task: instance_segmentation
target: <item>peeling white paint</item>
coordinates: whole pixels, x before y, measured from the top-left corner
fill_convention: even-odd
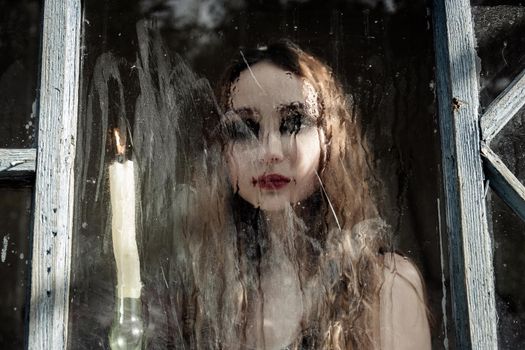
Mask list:
[[[4,236],[3,239],[2,247],[0,257],[1,255],[1,261],[2,263],[5,262],[7,255],[7,250],[10,236],[8,234]]]
[[[36,110],[36,104],[37,100],[35,99],[32,104],[32,110],[30,116],[31,119],[34,119],[35,118]]]

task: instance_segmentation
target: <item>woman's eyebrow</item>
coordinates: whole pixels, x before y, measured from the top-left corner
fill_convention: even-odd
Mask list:
[[[258,116],[259,114],[256,110],[250,107],[243,107],[239,108],[236,108],[232,110],[241,117],[247,117]]]
[[[281,112],[296,111],[303,111],[306,109],[304,103],[297,101],[295,102],[288,103],[284,104],[281,104],[276,107],[277,111],[283,113]]]

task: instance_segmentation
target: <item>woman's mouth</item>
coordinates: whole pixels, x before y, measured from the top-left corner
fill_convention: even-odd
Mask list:
[[[286,186],[292,180],[285,176],[278,174],[267,174],[257,178],[257,179],[253,178],[252,180],[253,186],[258,185],[261,189],[272,190],[278,190]]]

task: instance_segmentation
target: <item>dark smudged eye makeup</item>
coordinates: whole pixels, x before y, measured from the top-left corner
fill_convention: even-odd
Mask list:
[[[242,109],[237,111],[231,111],[227,113],[225,125],[227,137],[233,140],[242,141],[259,138],[260,124],[256,119],[256,114],[250,109]],[[316,125],[315,118],[307,114],[302,104],[296,102],[291,104],[278,107],[280,118],[279,131],[281,135],[297,135],[302,129]]]
[[[231,121],[226,121],[226,133],[229,138],[233,140],[245,140],[257,138],[259,133],[259,123],[250,118],[244,119],[237,118],[237,120]]]
[[[280,131],[282,135],[286,134],[293,135],[299,133],[301,129],[315,125],[315,121],[314,118],[306,113],[303,103],[295,102],[288,105],[281,106],[279,109],[281,116]]]
[[[246,118],[248,119],[243,119],[244,123],[249,130],[250,130],[253,135],[258,136],[259,132],[259,123],[250,118]]]
[[[291,134],[289,135],[297,134],[300,130],[306,126],[309,126],[308,120],[306,116],[302,113],[297,111],[293,111],[295,112],[289,114],[282,118],[280,125],[279,130],[281,134]]]
[[[254,112],[250,109],[242,109],[240,110],[232,110],[228,111],[225,115],[225,120],[223,125],[226,136],[230,139],[239,141],[253,139],[257,139],[259,132],[259,123],[254,119],[255,117]]]

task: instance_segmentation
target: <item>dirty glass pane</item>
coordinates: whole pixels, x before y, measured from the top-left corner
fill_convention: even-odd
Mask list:
[[[0,262],[0,276],[2,276],[2,288],[0,288],[0,349],[23,349],[26,313],[28,312],[28,291],[30,259],[29,236],[32,189],[27,187],[7,187],[5,183],[0,183],[0,237],[1,241]]]
[[[491,147],[497,154],[509,169],[518,179],[523,184],[525,184],[525,108],[522,108],[507,124],[496,136],[491,143]]]
[[[104,349],[120,343],[152,349],[248,349],[332,349],[336,343],[361,349],[379,345],[390,349],[393,342],[415,342],[419,348],[454,348],[450,322],[446,249],[440,249],[439,152],[434,100],[433,53],[429,11],[424,2],[370,1],[161,1],[122,1],[86,1],[83,26],[84,44],[79,142],[69,334],[71,349]]]
[[[474,21],[478,55],[480,59],[480,77],[481,91],[480,96],[482,108],[487,107],[512,81],[525,67],[525,24],[525,9],[523,1],[503,1],[472,1],[473,6],[472,10]]]
[[[494,240],[494,259],[499,340],[501,349],[522,349],[525,345],[525,313],[523,293],[525,282],[523,275],[524,262],[523,255],[523,235],[525,224],[492,190],[487,197],[492,232]],[[481,69],[481,107],[487,107],[512,81],[525,67],[525,8],[520,1],[478,1],[473,10]],[[523,107],[491,142],[490,147],[494,150],[504,163],[522,183],[525,183],[525,128],[524,123],[525,111]]]
[[[0,148],[27,148],[35,146],[35,130],[36,122],[35,103],[39,63],[38,60],[39,41],[41,28],[40,17],[41,0],[24,0],[18,1],[0,0]]]
[[[525,345],[525,301],[522,295],[525,287],[525,280],[522,272],[525,265],[522,243],[525,224],[510,208],[505,205],[501,199],[494,194],[492,198],[492,226],[495,243],[495,263],[497,302],[499,319],[500,346],[504,349],[522,349]],[[496,136],[491,143],[491,147],[503,162],[522,184],[525,184],[525,108],[522,108]]]
[[[489,197],[489,206],[492,210],[492,228],[494,236],[495,252],[494,250],[495,260],[496,288],[496,298],[499,322],[498,323],[500,349],[523,349],[525,345],[525,301],[523,290],[525,283],[525,277],[523,273],[525,266],[525,256],[523,252],[525,248],[523,237],[525,230],[525,224],[494,192],[490,191]]]

